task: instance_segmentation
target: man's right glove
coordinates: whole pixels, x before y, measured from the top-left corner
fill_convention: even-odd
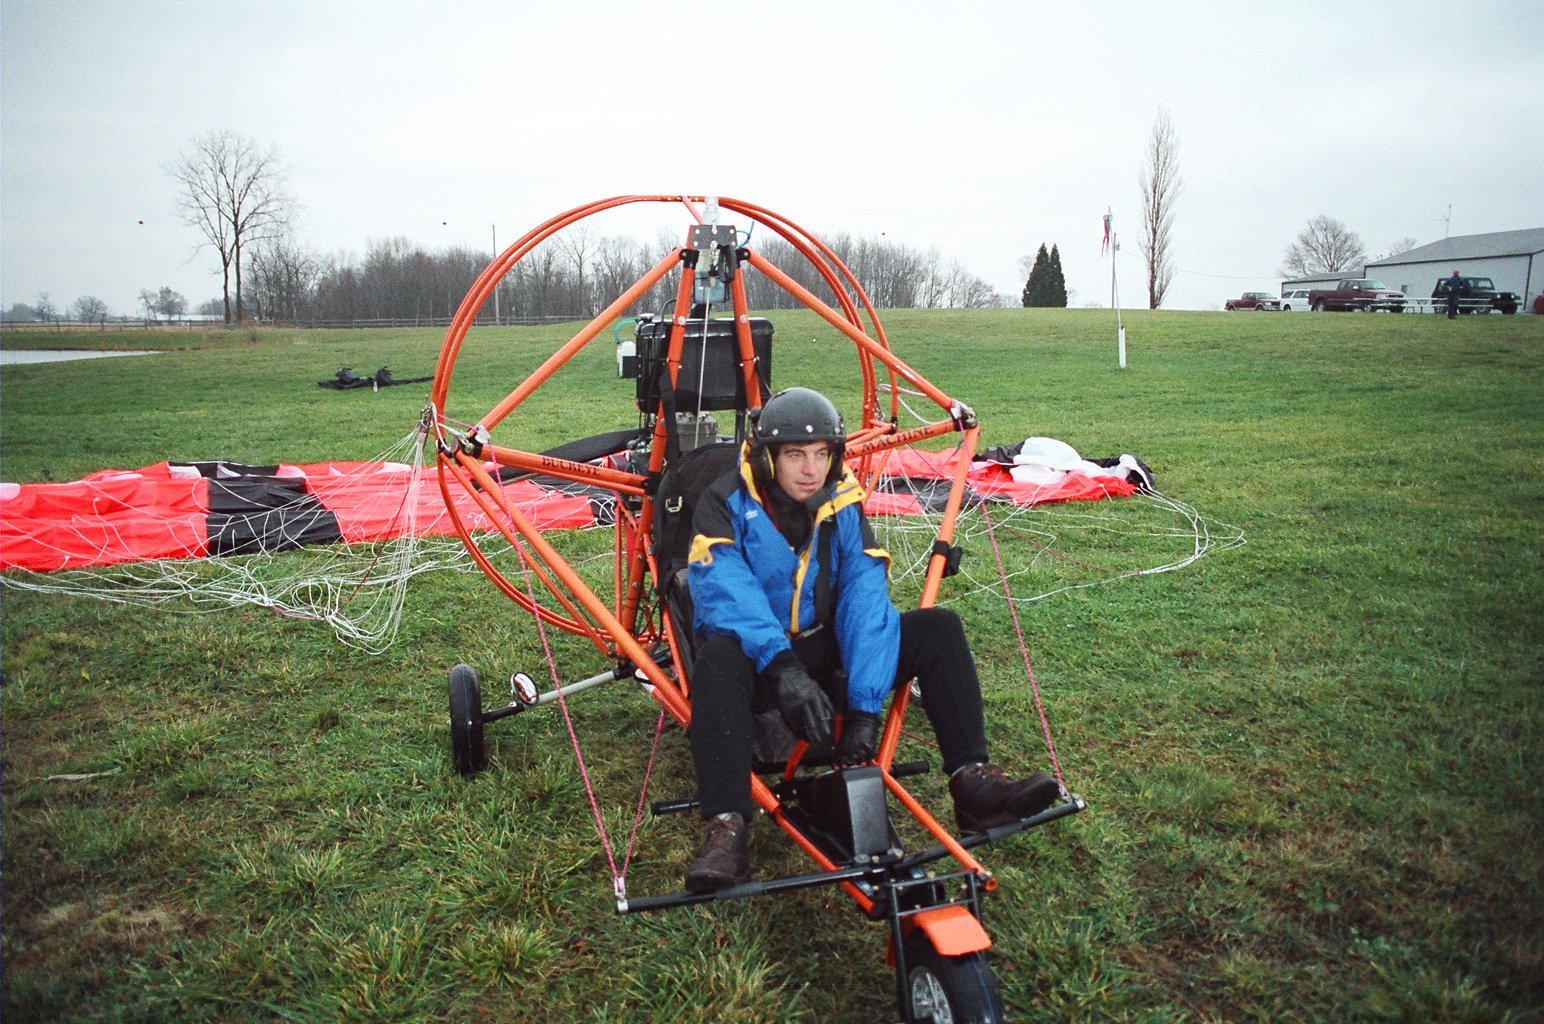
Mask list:
[[[768,665],[763,676],[771,686],[784,721],[795,734],[804,738],[815,752],[826,752],[832,748],[834,712],[829,699],[821,687],[807,672],[792,650],[780,652]]]
[[[875,758],[880,728],[880,719],[878,715],[849,708],[844,715],[843,733],[836,750],[834,762],[839,768],[868,763]]]

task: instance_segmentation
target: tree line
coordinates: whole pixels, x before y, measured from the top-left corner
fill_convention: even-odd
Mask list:
[[[490,262],[489,252],[458,246],[431,251],[403,236],[370,241],[363,255],[318,255],[286,234],[243,246],[241,299],[213,299],[195,307],[169,286],[140,291],[140,304],[146,319],[178,319],[188,313],[303,325],[366,321],[443,322],[455,313],[468,289]],[[628,237],[598,235],[580,225],[550,239],[527,255],[501,280],[478,316],[484,321],[523,322],[542,319],[594,317],[680,242],[662,237],[649,245]],[[1007,299],[957,260],[945,260],[936,248],[925,252],[908,246],[841,233],[823,240],[852,272],[877,308],[1002,307]],[[751,240],[754,248],[808,290],[835,306],[835,297],[817,271],[783,238],[769,236]],[[44,293],[33,305],[15,304],[4,315],[5,320],[76,320],[94,322],[113,318],[105,303],[87,296],[67,311],[58,310]],[[762,311],[798,307],[800,303],[750,266],[743,267],[749,306]],[[641,298],[634,312],[657,312],[675,303],[675,278],[669,276]]]
[[[283,169],[276,151],[224,130],[199,137],[168,171],[176,183],[184,222],[197,229],[221,262],[226,321],[254,318],[298,323],[366,320],[429,321],[450,317],[489,261],[487,253],[460,246],[429,252],[405,237],[371,241],[362,259],[317,256],[294,238],[294,201],[286,192]],[[662,237],[650,245],[631,238],[597,235],[582,224],[566,229],[525,256],[500,282],[479,315],[502,319],[594,316],[668,253],[675,243]],[[889,242],[839,235],[826,241],[878,307],[972,307],[1005,305],[1005,298],[957,261],[945,261],[936,249],[926,253]],[[758,250],[806,288],[830,301],[829,287],[789,244],[776,236],[759,241]],[[756,309],[784,308],[799,304],[748,267],[745,280],[749,303]],[[639,302],[639,311],[662,309],[674,300],[673,284],[661,283]]]
[[[430,321],[452,317],[469,288],[489,262],[489,253],[464,247],[428,251],[404,236],[370,242],[362,260],[318,257],[285,237],[254,247],[247,265],[241,311],[244,317],[304,324],[363,320]],[[592,318],[666,256],[677,242],[663,237],[648,245],[630,237],[599,235],[578,224],[532,250],[502,278],[478,315],[484,320],[519,321],[547,318]],[[839,234],[826,240],[878,308],[991,307],[1006,305],[1003,297],[960,263],[894,243]],[[828,285],[791,245],[777,236],[754,242],[757,251],[810,291],[835,305]],[[761,310],[797,307],[800,303],[752,267],[742,267],[749,306]],[[674,304],[676,285],[671,275],[642,297],[633,312],[660,311]]]

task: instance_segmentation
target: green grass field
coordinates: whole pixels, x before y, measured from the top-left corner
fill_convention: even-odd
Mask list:
[[[980,851],[1001,884],[985,903],[994,966],[1016,1021],[1217,1022],[1544,1021],[1544,805],[1539,792],[1544,661],[1544,328],[1538,318],[1129,312],[1130,368],[1117,370],[1112,315],[1094,310],[894,311],[884,322],[897,353],[981,414],[987,444],[1049,434],[1091,455],[1139,453],[1167,493],[1244,532],[1248,543],[1178,571],[1062,593],[1021,610],[1068,784],[1090,802],[1088,812]],[[443,679],[455,661],[540,673],[531,621],[477,575],[444,571],[415,580],[397,644],[377,657],[340,645],[324,626],[247,609],[193,615],[3,589],[4,1015],[8,1021],[870,1022],[897,1019],[882,927],[864,921],[839,892],[810,891],[716,908],[620,917],[561,716],[541,712],[490,726],[491,769],[469,781],[449,770]],[[100,468],[213,457],[260,463],[369,458],[412,430],[425,388],[334,393],[315,386],[342,366],[412,377],[433,371],[435,332],[241,332],[181,333],[162,355],[6,368],[0,382],[0,478],[67,480]],[[625,838],[657,715],[635,691],[617,688],[573,704],[610,834]],[[1003,606],[975,598],[961,604],[982,662],[994,754],[1012,769],[1032,770],[1046,759]],[[530,410],[541,441],[629,425],[631,382],[616,382],[606,335]],[[505,390],[569,335],[561,326],[475,332],[456,386],[471,406]],[[812,314],[777,314],[776,379],[851,394],[852,356]],[[674,890],[697,835],[692,819],[645,819],[627,882],[635,894]],[[690,793],[689,754],[675,729],[662,740],[652,798]],[[764,823],[752,840],[759,874],[803,872],[806,864]],[[593,649],[560,643],[565,678],[595,672]],[[49,347],[95,347],[103,336],[48,334]],[[4,348],[45,347],[7,329]],[[163,347],[115,334],[119,347]]]

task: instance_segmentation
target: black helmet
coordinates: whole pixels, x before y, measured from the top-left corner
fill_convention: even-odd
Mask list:
[[[759,410],[752,412],[752,449],[753,469],[764,483],[772,478],[774,456],[771,449],[780,444],[822,441],[830,443],[833,449],[831,464],[824,486],[829,488],[841,479],[846,436],[841,414],[832,402],[819,392],[804,387],[794,387],[778,392]]]

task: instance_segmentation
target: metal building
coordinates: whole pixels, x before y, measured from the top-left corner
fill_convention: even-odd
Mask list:
[[[1523,296],[1521,311],[1532,311],[1537,298],[1544,293],[1544,227],[1539,228],[1449,237],[1366,265],[1366,276],[1378,279],[1414,298],[1430,297],[1438,281],[1458,270],[1465,276],[1488,276],[1499,290],[1513,292]]]

